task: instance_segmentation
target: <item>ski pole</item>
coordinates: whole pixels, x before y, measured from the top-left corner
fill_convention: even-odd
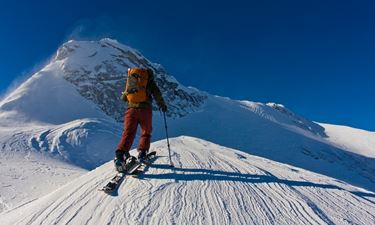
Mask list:
[[[171,154],[169,140],[168,134],[167,125],[166,119],[165,112],[163,112],[164,120],[166,134],[167,142],[169,157],[170,166],[168,167],[174,167],[173,163],[171,159]]]

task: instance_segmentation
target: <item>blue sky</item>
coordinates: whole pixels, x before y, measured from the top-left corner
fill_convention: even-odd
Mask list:
[[[272,0],[266,1],[173,1],[169,0],[153,1],[86,1],[36,1],[13,1],[9,3],[0,2],[0,72],[1,76],[0,93],[4,94],[12,83],[25,77],[37,70],[51,57],[62,43],[70,39],[88,40],[109,37],[116,39],[139,50],[152,61],[160,63],[183,84],[196,87],[214,94],[230,97],[234,99],[281,103],[301,115],[315,121],[346,125],[375,131],[375,106],[374,102],[375,66],[375,4],[370,1],[310,1]]]

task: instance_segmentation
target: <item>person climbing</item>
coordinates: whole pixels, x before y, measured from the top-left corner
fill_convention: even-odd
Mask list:
[[[152,102],[154,97],[159,108],[159,109],[166,113],[167,107],[160,91],[154,79],[153,71],[152,69],[136,68],[128,68],[128,75],[126,83],[125,90],[122,94],[121,99],[128,103],[124,118],[124,127],[121,139],[115,152],[115,158],[114,162],[116,170],[120,172],[124,171],[125,164],[127,159],[131,158],[129,153],[135,137],[138,125],[141,127],[141,135],[137,149],[138,153],[138,161],[143,162],[150,147],[151,134],[152,130]]]

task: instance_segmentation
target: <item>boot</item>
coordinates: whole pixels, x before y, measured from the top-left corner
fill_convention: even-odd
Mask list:
[[[131,157],[130,156],[129,152],[120,150],[116,150],[115,155],[116,155],[114,161],[115,169],[120,173],[125,171],[125,168],[126,160]]]
[[[138,151],[138,156],[137,158],[140,163],[145,163],[146,158],[147,154],[147,151],[145,150],[142,150]]]

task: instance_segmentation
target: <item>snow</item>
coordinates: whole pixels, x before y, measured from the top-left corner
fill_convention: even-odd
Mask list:
[[[281,104],[233,100],[229,98],[211,95],[191,87],[184,87],[160,65],[149,61],[135,50],[109,38],[98,41],[71,41],[63,45],[51,63],[30,78],[0,102],[0,214],[0,224],[138,224],[142,223],[159,224],[310,224],[374,224],[375,163],[375,133],[348,127],[313,122],[295,113]],[[141,180],[132,179],[126,180],[115,197],[100,194],[95,190],[113,175],[112,159],[124,125],[116,121],[122,114],[123,103],[118,101],[119,89],[123,87],[123,72],[131,65],[150,65],[155,70],[170,111],[167,121],[169,134],[172,138],[173,158],[177,167],[173,170],[166,167],[165,129],[162,114],[154,111],[153,126],[152,148],[158,151],[156,163]]]
[[[352,128],[351,127],[335,125],[319,123],[323,126],[328,137],[327,139],[332,143],[346,150],[351,152],[360,154],[370,158],[375,158],[375,132],[369,132],[365,130]]]
[[[42,155],[36,152],[30,151],[25,154],[21,150],[25,143],[19,143],[15,142],[10,144],[9,148],[15,149],[15,151],[6,151],[7,149],[0,151],[0,212],[13,208],[19,205],[24,204],[37,198],[45,195],[57,189],[57,188],[86,173],[88,171],[73,165],[68,164],[52,158],[48,155]]]
[[[80,118],[105,118],[106,116],[100,109],[82,97],[74,87],[64,79],[58,67],[58,64],[54,63],[49,65],[41,71],[35,74],[8,96],[0,103],[0,117],[5,119],[0,122],[2,126],[8,126],[6,125],[14,126],[15,121],[18,124],[23,125],[26,123],[59,124],[68,122]]]
[[[335,145],[328,141],[324,132],[324,127],[317,124],[310,126],[315,128],[311,130],[294,122],[299,119],[287,116],[262,103],[240,102],[229,99],[216,96],[209,96],[203,108],[198,112],[190,114],[182,118],[168,120],[168,125],[171,136],[177,136],[186,135],[205,139],[220,145],[240,150],[250,154],[267,158],[275,161],[284,163],[329,176],[343,181],[375,191],[375,179],[374,175],[375,167],[375,161],[366,157],[355,151],[350,152]],[[154,113],[154,139],[157,140],[165,138],[165,134],[162,117],[158,113]]]
[[[2,146],[0,150],[0,212],[46,194],[74,178],[112,159],[116,141],[119,140],[122,128],[119,124],[110,121],[95,119],[82,119],[72,121],[68,123],[59,125],[35,125],[28,127],[0,127],[0,142]]]
[[[106,38],[99,41],[71,41],[65,44],[59,49],[57,54],[55,58],[56,62],[60,62],[62,68],[67,68],[70,70],[78,70],[82,68],[88,71],[94,71],[96,70],[95,66],[100,64],[104,61],[108,60],[108,55],[116,56],[122,53],[122,51],[127,52],[135,52],[135,50],[127,46],[117,43],[119,42]],[[125,58],[127,64],[135,66],[132,62]],[[112,48],[109,46],[114,46],[117,48]],[[120,71],[124,68],[119,68]]]
[[[165,139],[152,144],[152,149],[157,151],[158,156],[147,172],[138,179],[127,177],[113,197],[97,190],[114,174],[112,164],[108,163],[92,171],[46,196],[1,214],[1,224],[78,224],[203,224],[207,225],[216,224],[372,224],[375,220],[375,194],[335,180],[331,178],[279,163],[220,146],[197,138],[183,136],[170,140],[173,147],[173,158],[176,168],[169,168]]]

